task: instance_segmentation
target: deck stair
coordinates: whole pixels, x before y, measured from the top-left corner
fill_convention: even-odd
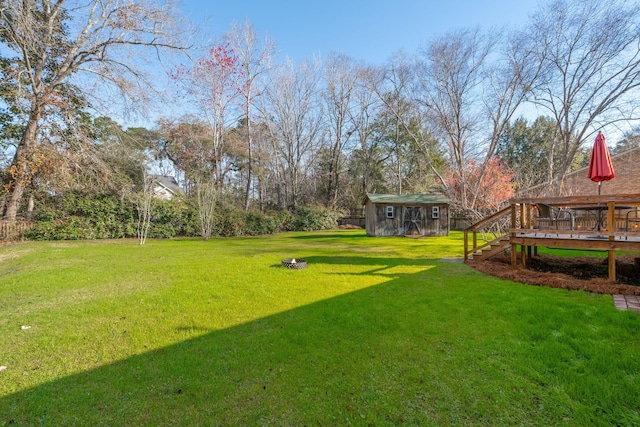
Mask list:
[[[472,260],[484,260],[504,251],[511,247],[508,233],[509,223],[512,213],[511,207],[507,207],[491,215],[468,227],[464,231],[464,242],[465,252],[464,257],[465,261]]]
[[[490,242],[485,246],[468,256],[468,260],[485,260],[505,251],[510,248],[510,244],[509,237],[506,235],[497,238]]]

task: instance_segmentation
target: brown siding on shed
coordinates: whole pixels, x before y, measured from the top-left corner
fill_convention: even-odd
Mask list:
[[[407,234],[413,229],[405,220],[405,214],[408,208],[413,208],[418,207],[420,210],[420,217],[419,226],[421,235],[429,236],[444,235],[449,235],[449,206],[445,204],[408,205],[396,204],[376,204],[368,201],[365,207],[366,225],[366,231],[369,236],[401,236]],[[394,206],[394,218],[386,218],[386,206]],[[440,210],[438,219],[431,218],[433,206],[438,206]]]

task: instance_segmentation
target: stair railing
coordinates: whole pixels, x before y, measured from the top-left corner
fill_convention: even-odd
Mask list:
[[[490,246],[492,242],[500,239],[507,235],[510,227],[515,229],[514,225],[517,213],[513,206],[509,206],[501,210],[464,229],[464,261],[467,262],[470,256],[486,247]],[[472,239],[471,246],[469,243],[469,233],[472,233]]]

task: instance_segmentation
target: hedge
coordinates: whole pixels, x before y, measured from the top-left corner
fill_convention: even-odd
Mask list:
[[[138,214],[134,202],[123,200],[115,194],[84,194],[76,192],[67,192],[62,195],[44,197],[38,205],[33,217],[34,227],[25,232],[25,238],[33,240],[61,240],[117,238],[136,237],[136,230]],[[282,231],[308,231],[334,228],[342,214],[338,211],[315,206],[300,206],[292,210],[264,212],[247,211],[225,204],[217,207],[214,219],[213,237],[227,237],[247,235],[252,236],[273,234]],[[167,201],[161,200],[154,201],[148,238],[196,237],[201,235],[197,208],[193,200],[185,197]]]

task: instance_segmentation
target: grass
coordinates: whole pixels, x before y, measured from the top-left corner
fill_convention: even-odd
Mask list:
[[[604,250],[574,249],[559,248],[555,248],[539,247],[539,253],[564,258],[587,257],[595,258],[599,258],[603,259],[608,257],[608,251]],[[636,254],[635,252],[627,251],[616,251],[616,255]],[[518,245],[518,251],[520,248]]]
[[[361,230],[310,233],[292,233],[262,238],[150,241],[142,248],[133,241],[29,243],[0,248],[0,364],[8,368],[0,372],[0,425],[150,425],[506,425],[640,425],[640,315],[614,309],[610,296],[517,284],[481,274],[463,264],[442,259],[462,256],[462,234],[427,239],[369,238]],[[279,267],[281,258],[306,258],[309,268],[295,272]]]

